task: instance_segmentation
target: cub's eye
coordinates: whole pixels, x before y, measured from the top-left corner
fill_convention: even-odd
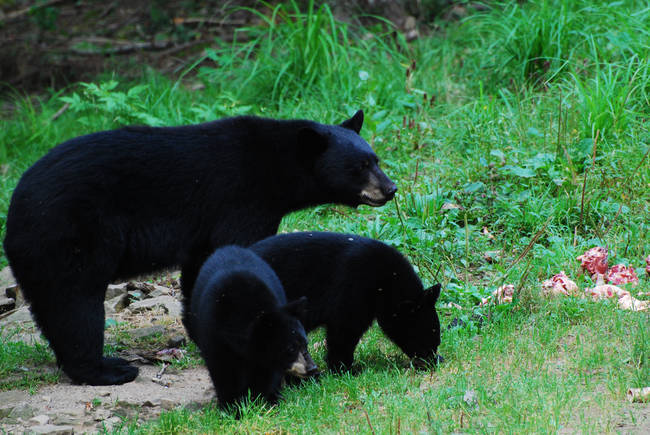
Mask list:
[[[369,160],[365,160],[359,165],[357,170],[360,171],[362,171],[370,167],[370,162]]]

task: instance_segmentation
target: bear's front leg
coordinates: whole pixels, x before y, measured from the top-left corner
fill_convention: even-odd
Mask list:
[[[263,368],[258,368],[251,376],[251,397],[255,398],[260,397],[271,405],[275,405],[282,397],[280,392],[282,381],[283,372],[270,370]]]
[[[327,329],[327,355],[326,360],[329,369],[334,372],[344,372],[350,370],[353,362],[354,351],[361,335],[347,332],[342,330]]]

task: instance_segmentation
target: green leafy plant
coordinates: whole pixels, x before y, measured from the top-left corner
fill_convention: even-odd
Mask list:
[[[119,83],[116,79],[97,84],[93,83],[81,83],[82,92],[73,92],[70,96],[61,97],[61,101],[69,104],[72,111],[82,114],[77,120],[81,123],[87,125],[91,123],[89,114],[104,116],[112,123],[120,124],[143,123],[154,126],[163,125],[163,120],[150,114],[150,102],[144,97],[148,92],[147,85],[137,85],[132,87],[126,92],[117,90]]]

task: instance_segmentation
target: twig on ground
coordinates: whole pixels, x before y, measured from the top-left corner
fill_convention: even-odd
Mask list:
[[[64,2],[66,0],[48,0],[41,3],[36,4],[20,10],[8,13],[2,18],[0,18],[0,24],[6,24],[13,21],[23,18],[24,16],[34,12],[34,11],[51,6],[55,4]]]
[[[223,26],[232,26],[239,27],[248,24],[248,22],[244,20],[226,20],[225,17],[221,19],[210,18],[200,17],[191,17],[187,18],[179,17],[174,17],[173,20],[174,25],[204,24]]]
[[[54,113],[50,119],[50,121],[54,121],[55,120],[63,114],[70,106],[70,104],[69,103],[65,103],[58,111]]]
[[[363,411],[372,434],[375,435],[376,435],[375,431],[372,425],[368,414],[366,410],[362,408]]]
[[[111,55],[119,55],[128,54],[136,51],[145,50],[163,50],[168,48],[173,45],[172,41],[166,40],[168,41],[154,42],[139,42],[123,45],[118,47],[114,47],[95,50],[86,50],[75,48],[70,48],[69,51],[75,54],[85,56],[89,56],[102,55],[106,56]]]

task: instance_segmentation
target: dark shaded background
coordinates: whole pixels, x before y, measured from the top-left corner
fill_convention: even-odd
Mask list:
[[[262,25],[260,17],[245,8],[251,8],[266,14],[271,9],[261,2],[252,0],[213,1],[171,0],[140,1],[134,0],[30,0],[0,0],[0,91],[36,92],[48,88],[60,88],[76,81],[90,80],[99,74],[113,71],[124,77],[141,75],[143,65],[148,65],[165,74],[175,75],[197,59],[204,47],[232,40],[237,28]],[[327,3],[339,19],[365,25],[391,26],[370,15],[382,17],[392,23],[394,32],[400,32],[410,41],[432,30],[436,18],[446,20],[462,18],[469,8],[479,8],[478,4],[465,1],[435,0],[366,0],[358,1],[340,0],[335,2],[316,2],[316,6]],[[308,10],[309,0],[300,0],[301,10]],[[238,33],[238,38],[246,38],[245,33]]]

